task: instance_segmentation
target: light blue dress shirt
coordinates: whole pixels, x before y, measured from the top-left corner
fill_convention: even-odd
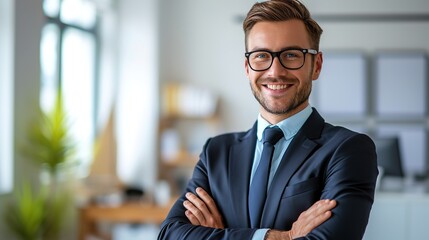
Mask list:
[[[263,146],[262,139],[263,132],[266,127],[270,127],[277,126],[283,131],[284,137],[277,142],[275,146],[275,149],[272,160],[267,189],[269,189],[270,185],[284,154],[287,149],[293,138],[303,125],[312,113],[312,109],[310,105],[304,109],[296,114],[280,122],[275,125],[272,125],[267,121],[259,114],[257,124],[257,141],[255,151],[254,159],[252,167],[251,176],[249,186],[253,179],[255,172],[260,161]],[[251,240],[263,240],[268,229],[258,229],[253,236]]]

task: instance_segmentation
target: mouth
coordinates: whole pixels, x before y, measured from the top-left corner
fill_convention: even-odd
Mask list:
[[[263,83],[262,86],[263,87],[272,93],[278,93],[276,94],[284,93],[284,92],[289,90],[294,84],[293,83],[279,82],[266,82],[268,83]]]
[[[274,90],[282,90],[287,88],[291,86],[291,84],[265,84],[264,86],[269,89]]]

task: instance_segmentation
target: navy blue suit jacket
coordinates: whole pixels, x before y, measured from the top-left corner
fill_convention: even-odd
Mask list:
[[[294,138],[286,151],[274,177],[263,209],[261,227],[282,230],[290,230],[293,222],[297,220],[300,213],[306,210],[319,199],[334,199],[338,202],[331,218],[309,233],[304,239],[313,239],[346,240],[362,239],[368,220],[374,197],[375,183],[378,174],[375,147],[372,140],[368,136],[326,123],[314,108],[312,114]],[[206,142],[192,177],[187,186],[186,192],[195,192],[196,187],[202,187],[212,196],[224,220],[225,230],[192,225],[185,216],[183,202],[186,198],[183,194],[173,206],[162,226],[158,239],[170,239],[174,240],[185,239],[197,240],[202,239],[250,239],[256,229],[250,229],[248,209],[249,182],[256,143],[256,124],[247,132],[225,134],[210,139]]]

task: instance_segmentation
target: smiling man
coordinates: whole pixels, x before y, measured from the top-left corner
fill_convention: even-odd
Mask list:
[[[249,131],[225,134],[211,138],[205,144],[186,191],[175,203],[163,224],[158,239],[250,239],[254,240],[271,239],[317,239],[342,240],[362,239],[368,220],[374,197],[375,182],[378,174],[374,144],[368,136],[326,123],[316,110],[310,106],[309,101],[313,81],[318,79],[322,68],[323,58],[318,46],[322,29],[311,17],[305,6],[297,0],[273,0],[254,4],[243,23],[245,35],[245,71],[253,93],[260,106],[260,112],[254,125]]]

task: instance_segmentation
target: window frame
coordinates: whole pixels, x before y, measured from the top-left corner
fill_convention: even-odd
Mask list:
[[[97,9],[94,25],[90,28],[86,28],[73,23],[66,23],[61,20],[61,7],[63,0],[59,0],[59,10],[57,16],[49,16],[44,10],[43,12],[45,19],[44,27],[50,24],[55,25],[58,29],[58,46],[57,53],[56,57],[57,61],[55,77],[57,89],[63,91],[63,83],[62,79],[63,71],[63,52],[64,36],[68,29],[71,29],[83,32],[89,34],[93,37],[95,46],[94,51],[94,66],[93,99],[92,122],[93,130],[92,134],[93,138],[92,141],[95,141],[97,130],[97,114],[99,106],[99,101],[98,103],[99,96],[100,60],[100,56],[101,52],[100,47],[100,13]],[[80,175],[86,175],[89,170],[88,165],[92,159],[89,159],[89,162],[85,161],[83,168],[78,171]]]
[[[95,65],[96,69],[94,79],[95,81],[94,86],[96,90],[98,84],[99,76],[100,51],[100,35],[98,30],[99,26],[100,19],[97,13],[96,21],[92,28],[84,28],[80,26],[74,24],[66,23],[62,22],[60,18],[60,14],[54,17],[45,14],[47,13],[43,12],[46,19],[45,25],[52,24],[57,25],[59,29],[58,49],[57,60],[58,58],[57,65],[57,72],[58,88],[61,89],[62,85],[61,81],[60,81],[62,73],[62,57],[63,53],[62,49],[64,34],[68,28],[70,28],[78,30],[83,31],[90,34],[94,36],[95,42],[95,54],[94,52],[95,60]],[[63,0],[59,0],[61,7]]]
[[[14,115],[14,82],[13,75],[14,63],[13,58],[14,40],[14,33],[13,29],[14,21],[13,0],[4,0],[0,2],[0,52],[3,54],[0,54],[0,116],[2,116],[0,119],[0,194],[12,192],[13,186],[13,170],[14,148],[14,139],[13,135],[14,131],[13,121]]]

